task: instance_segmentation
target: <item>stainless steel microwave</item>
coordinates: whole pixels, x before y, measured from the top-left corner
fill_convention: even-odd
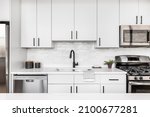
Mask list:
[[[150,47],[150,25],[120,25],[120,47],[139,47],[137,46],[142,47]]]

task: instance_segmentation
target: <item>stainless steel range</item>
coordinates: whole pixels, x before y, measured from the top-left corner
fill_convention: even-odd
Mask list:
[[[115,57],[116,63],[116,68],[118,68],[127,72],[127,92],[130,93],[150,93],[150,58],[148,56],[132,55],[120,55],[122,56],[117,56]]]

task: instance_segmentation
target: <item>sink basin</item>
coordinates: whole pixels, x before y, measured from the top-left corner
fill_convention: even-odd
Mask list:
[[[86,71],[91,69],[86,68],[82,69],[84,68],[56,68],[56,71],[59,72],[81,72]]]
[[[89,67],[85,68],[86,67],[80,68],[76,68],[62,67],[57,67],[53,68],[49,68],[48,71],[55,72],[79,72],[90,71],[91,70],[96,72],[101,70],[102,69],[97,69],[87,68]]]
[[[56,68],[56,71],[59,72],[82,72],[84,70],[78,69],[66,68]]]

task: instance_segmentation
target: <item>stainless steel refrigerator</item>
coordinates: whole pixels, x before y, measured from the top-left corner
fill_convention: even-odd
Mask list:
[[[0,93],[5,93],[9,92],[9,38],[10,40],[9,35],[9,22],[4,21],[0,21]]]

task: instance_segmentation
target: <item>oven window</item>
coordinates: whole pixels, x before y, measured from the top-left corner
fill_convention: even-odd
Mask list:
[[[150,85],[132,85],[131,88],[131,93],[150,93]]]
[[[147,30],[124,30],[123,33],[123,42],[132,43],[147,43],[149,41],[149,37],[147,37],[148,35],[147,34]]]

